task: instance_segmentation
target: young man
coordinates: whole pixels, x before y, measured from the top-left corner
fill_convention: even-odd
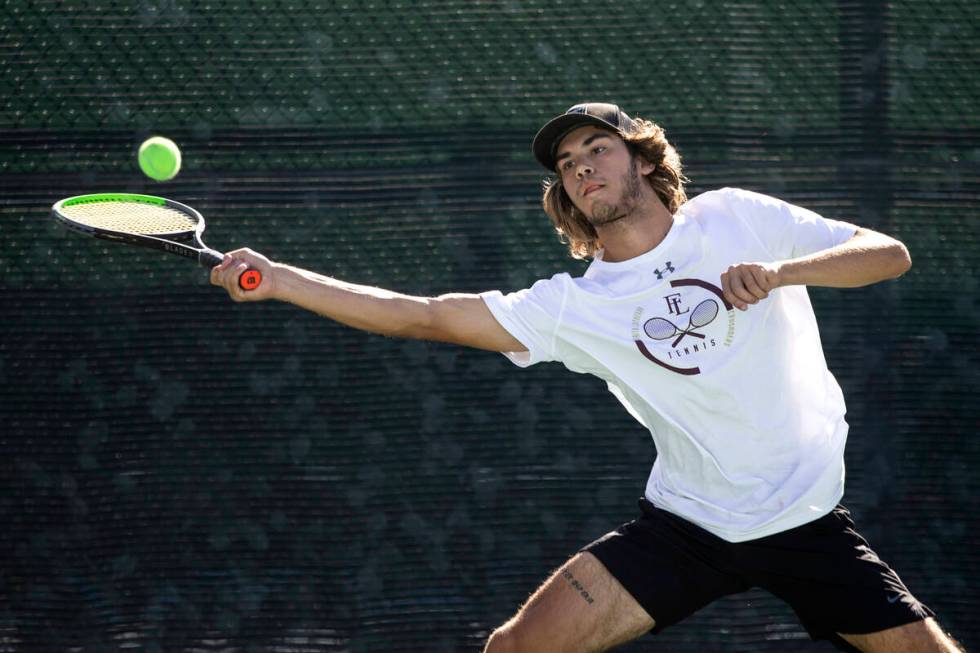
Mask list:
[[[486,651],[601,651],[676,623],[721,596],[761,586],[791,604],[812,637],[830,639],[843,651],[957,651],[932,615],[856,532],[847,510],[837,504],[843,493],[843,452],[847,429],[842,392],[827,368],[806,286],[857,287],[902,275],[911,265],[906,247],[888,236],[821,216],[770,197],[736,189],[721,189],[686,200],[680,159],[658,125],[628,116],[613,104],[578,104],[546,124],[535,137],[532,150],[540,163],[558,176],[545,189],[544,208],[575,256],[595,259],[581,278],[562,273],[516,293],[451,294],[427,299],[347,283],[273,262],[247,249],[232,252],[211,275],[237,301],[273,298],[293,303],[350,326],[386,335],[444,341],[504,353],[519,366],[558,360],[571,370],[596,374],[653,436],[658,454],[649,478],[639,517],[582,549],[546,581],[513,618],[491,635]],[[236,277],[248,265],[263,272],[263,285],[250,293],[239,290]]]

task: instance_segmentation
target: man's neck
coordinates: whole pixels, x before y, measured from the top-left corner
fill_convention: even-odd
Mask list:
[[[656,195],[652,193],[652,198],[639,207],[630,215],[609,225],[597,228],[597,235],[603,249],[603,260],[607,262],[621,262],[641,255],[651,250],[661,243],[669,231],[673,222],[673,216]]]

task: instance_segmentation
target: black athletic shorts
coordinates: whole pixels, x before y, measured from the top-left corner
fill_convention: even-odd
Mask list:
[[[896,573],[878,557],[855,528],[848,510],[840,505],[822,518],[785,532],[741,543],[730,543],[681,518],[640,499],[642,516],[581,549],[595,555],[655,620],[654,634],[680,621],[720,597],[760,587],[790,604],[812,639],[829,639],[844,651],[855,651],[835,633],[865,634],[917,621],[935,615],[909,592]]]

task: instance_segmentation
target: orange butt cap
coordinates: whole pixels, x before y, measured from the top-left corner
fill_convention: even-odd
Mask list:
[[[242,273],[239,279],[239,284],[242,289],[247,290],[252,290],[256,288],[261,284],[262,278],[262,274],[258,270],[250,269]]]

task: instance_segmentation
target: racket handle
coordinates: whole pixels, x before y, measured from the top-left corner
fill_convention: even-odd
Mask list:
[[[256,289],[261,283],[262,279],[262,275],[259,270],[249,267],[239,276],[238,283],[239,287],[246,291]],[[209,249],[200,250],[199,257],[199,263],[206,268],[212,268],[222,262],[224,257],[222,253]]]
[[[262,275],[259,270],[252,268],[248,268],[239,276],[238,283],[241,288],[246,291],[255,289],[262,283]]]
[[[224,256],[222,253],[209,249],[203,249],[199,251],[199,262],[201,266],[210,269],[220,264],[223,260]]]

